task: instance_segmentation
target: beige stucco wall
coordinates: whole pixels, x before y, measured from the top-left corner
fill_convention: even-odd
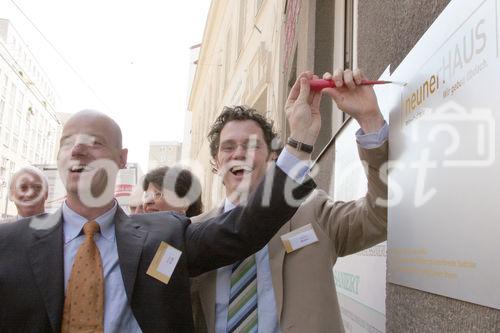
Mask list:
[[[211,5],[189,102],[189,109],[193,111],[192,124],[192,136],[191,159],[203,167],[204,173],[201,177],[205,181],[203,200],[206,208],[213,207],[223,195],[219,178],[210,172],[210,156],[206,137],[209,127],[225,105],[234,105],[243,104],[257,108],[260,112],[277,121],[276,127],[280,130],[283,117],[276,111],[281,109],[279,96],[280,76],[280,32],[284,0],[256,0],[240,1],[214,0]]]

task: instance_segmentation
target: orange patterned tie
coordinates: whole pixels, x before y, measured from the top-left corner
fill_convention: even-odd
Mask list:
[[[94,241],[94,234],[99,231],[99,225],[94,221],[89,221],[82,227],[86,238],[80,247],[75,257],[70,277],[68,282],[64,306],[62,328],[61,333],[80,333],[103,332],[104,302],[104,282],[102,264],[100,253]]]

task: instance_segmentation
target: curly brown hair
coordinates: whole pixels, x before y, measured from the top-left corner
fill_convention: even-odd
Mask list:
[[[273,121],[268,120],[254,109],[243,105],[239,105],[231,107],[225,106],[220,114],[213,123],[207,136],[209,142],[210,152],[212,159],[212,171],[216,172],[214,161],[218,152],[220,141],[220,137],[222,130],[226,124],[232,121],[239,121],[252,120],[256,122],[263,131],[264,139],[270,153],[273,151],[273,142],[278,136],[273,127]]]

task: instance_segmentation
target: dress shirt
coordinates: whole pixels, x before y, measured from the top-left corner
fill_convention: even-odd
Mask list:
[[[276,304],[269,261],[268,247],[267,245],[256,253],[257,277],[258,317],[258,332],[273,333],[280,333]],[[226,333],[228,309],[230,290],[230,281],[232,269],[232,265],[228,265],[217,270],[216,289],[215,333]],[[285,172],[296,180],[301,181],[306,175],[310,166],[310,161],[305,162],[300,160],[285,149],[283,149],[277,161],[277,165]],[[383,144],[388,137],[388,125],[384,122],[384,126],[377,132],[365,134],[360,128],[356,133],[356,137],[357,141],[363,148],[368,149],[378,147]],[[227,212],[236,206],[226,198],[223,212]]]
[[[102,261],[105,284],[104,295],[104,333],[118,333],[125,332],[129,333],[142,332],[133,314],[127,298],[118,258],[118,254],[115,233],[115,227],[113,221],[117,208],[116,200],[114,206],[108,211],[94,220],[100,225],[100,232],[93,237],[100,252]],[[83,226],[88,220],[75,212],[64,202],[62,208],[64,240],[64,271],[65,291],[70,276],[75,256],[80,246],[85,241],[85,236],[82,231]]]
[[[270,268],[268,250],[267,245],[255,254],[256,259],[257,273],[258,321],[258,332],[279,332],[276,309],[275,299]],[[216,298],[216,328],[215,332],[221,332],[226,333],[227,323],[227,311],[230,295],[230,282],[233,264],[218,269],[217,273]],[[226,198],[224,205],[224,212],[231,210],[236,206]]]

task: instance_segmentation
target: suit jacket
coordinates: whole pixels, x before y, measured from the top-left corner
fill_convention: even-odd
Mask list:
[[[0,220],[0,223],[9,223],[14,222],[20,219],[19,218],[18,216],[12,216],[14,217],[10,217]]]
[[[338,257],[348,255],[370,247],[385,240],[387,236],[387,209],[375,203],[376,198],[387,198],[387,181],[380,179],[379,168],[388,158],[387,142],[380,147],[373,149],[365,149],[358,147],[361,159],[367,163],[368,191],[365,197],[356,201],[346,202],[334,202],[324,191],[316,190],[300,207],[293,217],[284,224],[268,244],[270,266],[280,328],[283,333],[302,332],[319,333],[344,332],[335,286],[332,269]],[[215,329],[215,304],[217,271],[211,271],[196,278],[195,286],[199,289],[192,295],[199,295],[203,314],[207,325],[206,329],[197,327],[197,331],[213,333]],[[280,236],[308,224],[312,224],[319,241],[287,254],[283,246]],[[215,216],[221,210],[214,210],[194,219],[193,222],[198,222],[210,216]],[[194,300],[193,306],[198,302]]]
[[[265,207],[260,204],[264,189],[263,183],[251,197],[249,205],[200,224],[191,224],[188,218],[170,212],[129,216],[119,208],[114,217],[116,239],[120,266],[128,300],[134,315],[143,332],[193,332],[193,326],[190,297],[189,277],[226,265],[249,255],[263,246],[294,213],[296,208],[287,206],[283,190],[288,177],[277,167],[271,197],[271,206]],[[0,332],[60,332],[64,300],[63,244],[63,226],[62,215],[59,211],[51,215],[45,215],[45,219],[31,218],[0,225]],[[168,285],[145,274],[162,240],[183,252]],[[309,181],[296,189],[295,196],[303,198],[315,188],[313,182]]]

